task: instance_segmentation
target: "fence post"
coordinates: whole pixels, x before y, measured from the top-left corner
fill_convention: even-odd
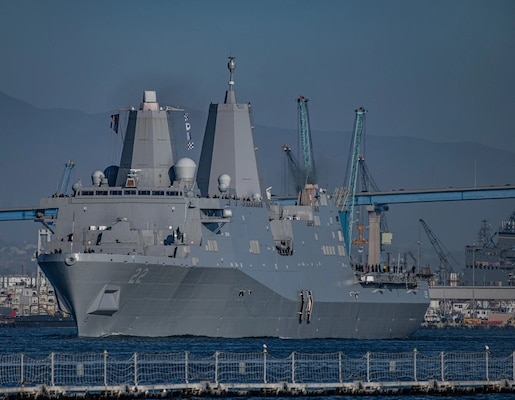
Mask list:
[[[136,351],[134,354],[134,383],[136,387],[138,384],[138,354]]]
[[[104,361],[104,386],[107,386],[107,359],[108,351],[106,350],[103,351]]]
[[[370,382],[370,352],[368,352],[366,353],[367,365],[367,382]]]
[[[20,366],[20,384],[23,385],[24,385],[24,353],[21,353]]]
[[[52,352],[51,355],[51,386],[54,386],[54,352]]]
[[[445,381],[445,377],[444,366],[445,366],[444,361],[444,352],[442,352],[440,353],[441,357],[441,381],[443,382]]]
[[[266,346],[263,351],[263,380],[266,385],[267,382],[267,370],[266,365],[267,351]]]
[[[413,351],[414,363],[414,380],[416,383],[417,379],[417,350],[415,347]]]
[[[218,366],[219,360],[219,353],[217,350],[215,353],[215,383],[218,387],[219,384],[218,379],[218,370],[219,364]]]
[[[339,382],[342,383],[342,353],[341,351],[338,353],[339,357],[338,361],[339,363]]]
[[[486,368],[486,381],[489,381],[489,350],[485,350],[485,354]]]
[[[185,383],[189,383],[188,372],[188,356],[189,352],[187,351],[185,351]]]
[[[292,352],[291,356],[292,358],[292,382],[294,385],[295,381],[295,352]]]

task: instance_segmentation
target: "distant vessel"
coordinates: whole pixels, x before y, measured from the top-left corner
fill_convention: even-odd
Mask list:
[[[236,103],[233,75],[235,67],[234,58],[229,59],[230,80],[224,103],[210,105],[199,164],[188,158],[176,158],[168,122],[169,108],[159,106],[155,91],[145,91],[139,110],[130,109],[120,165],[93,173],[91,186],[74,185],[72,196],[54,196],[41,200],[40,208],[49,212],[39,213],[36,219],[46,226],[40,231],[41,247],[37,261],[55,289],[61,308],[75,318],[79,336],[98,337],[109,335],[162,336],[191,335],[221,337],[347,338],[403,338],[419,329],[429,302],[427,283],[418,281],[413,273],[384,267],[380,265],[352,268],[344,242],[336,196],[310,183],[303,188],[296,201],[272,195],[259,176],[250,103]]]
[[[16,316],[12,322],[12,326],[18,328],[52,328],[75,327],[76,325],[74,320],[71,316],[61,313],[51,315],[38,315]]]
[[[463,279],[463,284],[468,285],[474,285],[515,286],[515,211],[508,219],[504,220],[496,233],[492,233],[492,229],[486,220],[483,220],[479,231],[477,243],[466,246],[465,263],[465,267]],[[497,235],[497,242],[494,240]]]

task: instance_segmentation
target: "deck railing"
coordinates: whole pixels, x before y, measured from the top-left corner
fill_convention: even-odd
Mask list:
[[[276,357],[267,352],[242,353],[216,352],[209,356],[197,356],[188,352],[166,353],[161,354],[135,353],[127,358],[113,356],[106,351],[99,354],[72,354],[52,353],[44,358],[37,358],[24,354],[0,355],[0,393],[10,393],[45,388],[73,388],[77,391],[103,390],[103,388],[135,388],[139,387],[180,388],[195,384],[200,387],[222,387],[257,388],[294,386],[328,388],[344,387],[346,384],[360,382],[360,386],[374,384],[402,387],[424,382],[432,384],[450,382],[457,384],[478,382],[483,385],[489,382],[508,382],[513,388],[515,380],[515,352],[506,356],[493,356],[490,352],[464,353],[453,352],[428,355],[415,351],[399,353],[368,353],[360,357],[351,357],[341,352],[314,354],[294,352],[285,358]]]

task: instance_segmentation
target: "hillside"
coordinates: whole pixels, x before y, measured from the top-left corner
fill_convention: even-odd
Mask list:
[[[108,127],[113,110],[98,114],[89,114],[73,110],[43,110],[0,93],[0,129],[2,140],[0,167],[4,173],[0,207],[35,206],[41,197],[50,196],[55,192],[66,161],[70,159],[77,163],[72,181],[80,179],[88,185],[92,172],[118,163],[121,147],[121,134],[117,135]],[[512,151],[502,151],[475,143],[443,143],[398,136],[384,136],[383,132],[367,132],[365,146],[366,163],[379,187],[385,190],[394,189],[481,186],[514,183],[515,157]],[[474,241],[482,219],[488,219],[494,229],[515,209],[513,200],[489,200],[477,202],[391,205],[387,218],[390,230],[394,233],[394,244],[386,250],[395,258],[409,250],[416,254],[419,240],[423,259],[435,260],[434,252],[417,224],[422,217],[459,260],[463,260],[463,247]],[[288,183],[286,172],[286,158],[280,148],[286,142],[296,151],[297,144],[296,121],[292,121],[292,129],[281,129],[268,126],[258,110],[254,110],[255,140],[263,178],[267,187],[272,185],[274,193],[282,192]],[[320,186],[333,190],[335,186],[343,186],[352,126],[342,126],[340,131],[316,131],[316,115],[311,115],[314,147]],[[16,268],[23,264],[29,266],[32,250],[25,250],[36,243],[38,226],[32,222],[1,222],[0,227],[0,265]],[[195,148],[192,152],[187,150],[182,113],[172,113],[173,124],[177,134],[176,145],[179,157],[188,156],[198,161],[207,112],[207,103],[205,112],[188,108]],[[162,105],[168,104],[169,99],[158,99]],[[352,109],[344,120],[352,120]]]

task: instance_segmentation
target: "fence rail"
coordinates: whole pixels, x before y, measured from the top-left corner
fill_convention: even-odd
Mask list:
[[[49,393],[60,394],[74,392],[131,392],[159,390],[193,390],[200,392],[218,390],[305,390],[312,388],[353,392],[389,388],[427,388],[492,387],[515,391],[515,352],[505,357],[493,357],[490,352],[469,353],[445,352],[434,355],[426,355],[415,350],[410,352],[396,353],[367,353],[361,357],[350,357],[341,352],[314,354],[294,352],[284,358],[278,358],[267,352],[242,353],[216,352],[210,356],[199,356],[186,352],[156,354],[148,353],[134,353],[128,358],[118,358],[105,351],[99,354],[71,354],[53,353],[42,359],[34,358],[23,353],[0,356],[0,393],[7,394],[34,393]]]

